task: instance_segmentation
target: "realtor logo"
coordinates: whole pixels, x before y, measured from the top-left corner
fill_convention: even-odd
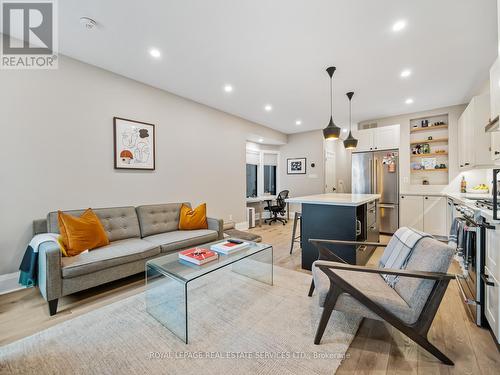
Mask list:
[[[32,1],[1,0],[1,6],[2,38],[1,61],[0,68],[5,69],[53,69],[57,68],[57,39],[56,16],[56,5],[55,0],[30,0]]]

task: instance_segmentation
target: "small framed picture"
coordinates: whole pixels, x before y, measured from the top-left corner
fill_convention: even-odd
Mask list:
[[[287,159],[287,174],[306,174],[306,158],[294,158],[292,159]]]
[[[114,169],[120,169],[155,170],[155,125],[128,119],[113,117],[114,135]]]

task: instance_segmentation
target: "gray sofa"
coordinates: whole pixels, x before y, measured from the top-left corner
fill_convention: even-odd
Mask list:
[[[54,315],[57,310],[58,298],[144,271],[147,260],[169,253],[223,238],[223,220],[208,218],[208,229],[183,231],[178,230],[180,208],[183,203],[170,203],[135,207],[120,207],[93,209],[101,221],[110,241],[109,245],[71,257],[62,257],[59,247],[54,242],[45,242],[39,246],[38,267],[38,283],[41,294],[48,301],[50,315]],[[52,233],[59,233],[57,212],[50,212],[45,220],[35,220],[34,225],[35,234],[47,232]],[[65,211],[74,215],[80,215],[84,210]]]

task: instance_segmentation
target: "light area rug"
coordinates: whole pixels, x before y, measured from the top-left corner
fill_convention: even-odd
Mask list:
[[[312,276],[274,266],[274,286],[267,285],[227,270],[216,271],[202,279],[190,288],[189,305],[190,341],[186,345],[146,312],[144,292],[64,322],[48,329],[0,348],[0,374],[233,374],[334,374],[341,363],[359,326],[360,319],[337,312],[333,313],[320,345],[313,345],[313,338],[322,312],[315,297],[306,296]]]

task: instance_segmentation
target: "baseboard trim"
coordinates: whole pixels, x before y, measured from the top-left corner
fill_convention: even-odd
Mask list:
[[[20,273],[19,271],[13,273],[0,275],[0,295],[9,293],[22,289],[26,288],[18,283]]]
[[[249,225],[247,221],[243,222],[237,223],[236,222],[235,229],[240,230],[245,230],[249,229]]]

